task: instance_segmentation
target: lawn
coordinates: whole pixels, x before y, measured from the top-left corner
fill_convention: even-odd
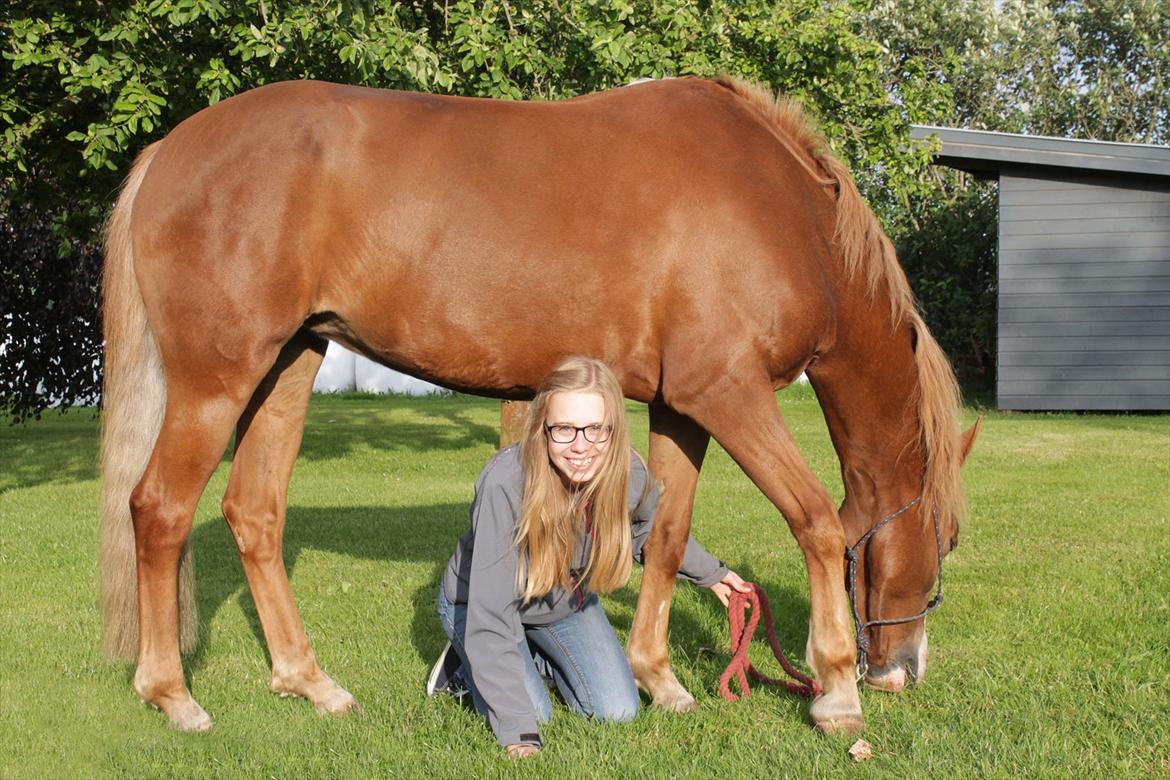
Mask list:
[[[585,722],[558,705],[539,759],[506,762],[485,724],[451,700],[424,697],[423,677],[445,641],[433,610],[438,578],[457,537],[465,530],[473,481],[497,441],[498,403],[451,395],[431,398],[315,397],[291,489],[285,556],[299,606],[323,667],[362,702],[364,709],[345,718],[319,717],[306,702],[270,695],[263,635],[219,506],[230,465],[225,457],[200,505],[194,531],[202,642],[185,664],[192,692],[216,721],[208,735],[177,734],[159,713],[140,704],[130,688],[131,666],[106,664],[99,653],[96,596],[97,419],[91,409],[55,414],[21,427],[0,427],[0,777],[786,777],[1166,777],[1170,762],[1170,417],[988,413],[983,435],[965,470],[973,514],[947,564],[946,604],[930,619],[931,664],[926,682],[897,696],[862,691],[873,760],[854,766],[846,753],[852,739],[822,736],[808,726],[806,701],[761,687],[744,703],[723,702],[717,679],[728,659],[726,614],[710,594],[680,585],[671,624],[671,656],[678,677],[700,700],[697,714],[674,715],[647,710],[633,723],[614,727]],[[712,447],[699,485],[694,533],[709,549],[765,588],[778,615],[780,640],[794,658],[803,652],[808,613],[807,582],[798,550],[779,515],[718,447]],[[839,498],[836,463],[812,392],[797,387],[780,395],[782,409],[814,469]],[[631,586],[604,600],[620,638],[627,637],[636,597],[637,571]],[[644,452],[647,426],[644,408],[630,405],[635,444]],[[775,669],[762,643],[752,654],[765,672]]]

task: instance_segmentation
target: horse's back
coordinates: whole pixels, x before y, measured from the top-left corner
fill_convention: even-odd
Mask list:
[[[136,240],[156,265],[156,286],[182,283],[184,294],[216,295],[263,327],[283,333],[312,317],[321,332],[397,367],[464,390],[528,389],[559,355],[578,351],[626,363],[633,395],[654,395],[664,351],[727,350],[729,340],[755,341],[780,321],[801,340],[815,341],[824,290],[823,267],[831,236],[832,203],[797,152],[776,141],[774,129],[730,91],[712,81],[682,79],[642,84],[562,102],[515,102],[427,95],[311,82],[284,82],[249,91],[192,116],[164,140],[135,203]]]

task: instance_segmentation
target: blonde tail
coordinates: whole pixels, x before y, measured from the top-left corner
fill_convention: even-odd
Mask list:
[[[103,279],[104,371],[100,465],[102,480],[100,539],[100,568],[104,651],[111,660],[134,659],[138,650],[138,611],[135,539],[130,509],[130,496],[144,472],[161,427],[166,401],[166,383],[158,348],[146,318],[146,312],[136,278],[130,231],[133,202],[158,145],[150,146],[139,155],[125,183],[106,229]],[[184,550],[179,578],[180,643],[185,652],[194,646],[197,633],[193,569],[189,547]]]

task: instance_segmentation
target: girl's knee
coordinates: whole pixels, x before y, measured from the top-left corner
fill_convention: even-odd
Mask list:
[[[634,720],[637,714],[637,709],[623,708],[599,717],[598,719],[603,722],[618,723],[626,723]]]
[[[628,692],[606,696],[594,701],[594,710],[591,714],[594,719],[606,722],[622,723],[632,721],[637,715],[640,704],[639,698],[635,689],[632,694]]]

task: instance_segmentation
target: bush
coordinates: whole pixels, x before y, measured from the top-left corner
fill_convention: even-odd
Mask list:
[[[962,377],[985,381],[993,377],[996,353],[998,192],[995,183],[971,181],[964,173],[943,176],[943,184],[932,196],[913,199],[908,210],[906,226],[896,240],[900,260],[923,307],[926,322]]]
[[[100,386],[100,360],[101,338],[98,301],[98,281],[102,256],[95,246],[76,238],[69,216],[82,210],[66,206],[54,213],[45,213],[28,204],[13,203],[8,196],[7,187],[0,183],[0,256],[6,259],[0,266],[0,321],[4,324],[0,340],[0,412],[18,421],[40,414],[49,404],[94,403]]]

